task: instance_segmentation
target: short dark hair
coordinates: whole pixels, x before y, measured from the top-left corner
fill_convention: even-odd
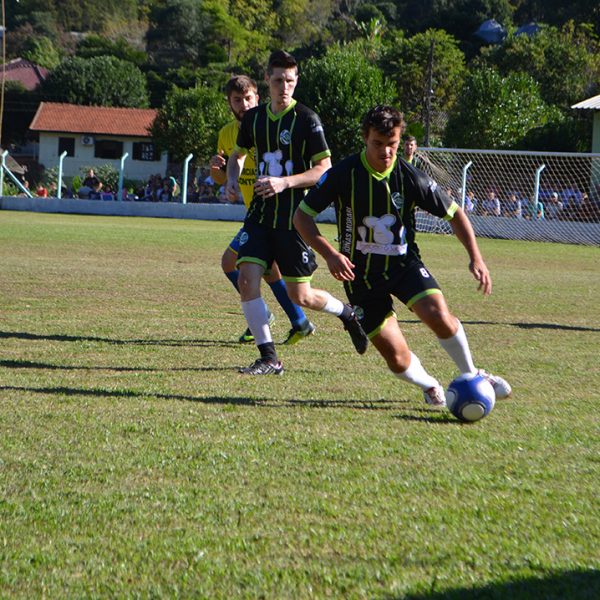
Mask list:
[[[225,92],[228,99],[234,93],[246,94],[250,89],[257,93],[257,83],[249,77],[244,75],[233,75],[228,81],[225,86]]]
[[[405,143],[408,142],[417,142],[416,136],[410,135],[406,137],[404,141]]]
[[[385,105],[378,105],[368,111],[363,120],[361,126],[361,130],[364,136],[368,136],[370,129],[374,129],[378,132],[384,135],[391,135],[393,129],[399,127],[402,133],[405,124],[402,113],[393,107]]]
[[[267,74],[270,75],[272,74],[274,68],[282,68],[284,69],[295,68],[297,72],[298,65],[297,62],[293,55],[283,50],[279,50],[272,52],[269,58],[267,66]]]

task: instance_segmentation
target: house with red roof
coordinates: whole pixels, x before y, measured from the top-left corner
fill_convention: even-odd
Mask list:
[[[48,70],[25,59],[21,58],[16,58],[0,66],[0,83],[3,78],[5,82],[12,81],[20,83],[26,90],[31,91],[37,88],[46,78],[48,74]]]
[[[167,153],[158,153],[149,131],[158,111],[151,109],[123,108],[88,106],[60,103],[42,102],[33,119],[29,129],[39,135],[39,147],[38,162],[48,169],[59,165],[59,157],[66,151],[66,155],[63,162],[63,174],[68,177],[81,174],[84,169],[110,163],[116,170],[120,169],[122,157],[127,153],[124,165],[124,175],[126,179],[145,180],[152,174],[165,175],[167,170]]]

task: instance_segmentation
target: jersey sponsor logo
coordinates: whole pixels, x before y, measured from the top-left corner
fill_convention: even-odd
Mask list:
[[[403,255],[407,253],[407,245],[405,242],[405,228],[401,226],[400,233],[401,244],[394,244],[394,234],[390,229],[396,222],[396,217],[390,214],[386,214],[381,217],[368,216],[363,219],[364,226],[360,226],[357,228],[361,241],[356,242],[356,248],[364,254],[374,254],[392,256]],[[374,242],[367,242],[367,227],[371,230]]]
[[[351,207],[346,207],[345,221],[344,225],[345,227],[343,237],[340,246],[341,252],[349,256],[351,252],[353,235],[353,215]]]
[[[248,241],[249,237],[247,232],[245,231],[243,231],[240,236],[239,238],[239,242],[240,246],[244,245]]]
[[[393,192],[391,195],[391,199],[394,206],[400,211],[403,209],[404,202],[404,198],[402,196],[399,192]]]
[[[289,145],[291,142],[291,136],[290,131],[286,129],[281,131],[279,137],[280,143],[284,145]]]
[[[429,180],[429,187],[432,193],[437,189],[438,185],[434,180]]]

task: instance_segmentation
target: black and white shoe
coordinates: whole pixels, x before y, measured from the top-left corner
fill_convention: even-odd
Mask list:
[[[274,362],[264,358],[260,358],[247,367],[239,368],[239,373],[250,375],[280,375],[284,373],[283,367],[281,362]]]
[[[347,319],[342,319],[344,324],[344,328],[349,334],[356,350],[360,354],[364,354],[367,349],[369,341],[358,319],[354,310],[350,305],[346,305],[351,311],[351,316]]]

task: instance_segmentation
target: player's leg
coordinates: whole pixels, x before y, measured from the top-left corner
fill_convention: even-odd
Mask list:
[[[291,328],[284,343],[290,345],[294,344],[315,332],[315,327],[309,320],[300,306],[292,302],[288,294],[287,287],[281,276],[277,263],[273,263],[270,270],[265,274],[264,279],[268,284],[279,303],[290,320]]]
[[[478,371],[474,363],[466,334],[461,322],[450,312],[442,292],[425,296],[415,301],[412,305],[408,304],[422,322],[428,326],[436,335],[440,344],[454,362],[461,373],[474,373]],[[511,394],[511,387],[503,378],[480,371],[490,380],[495,390],[497,398],[504,398]]]
[[[370,301],[368,293],[361,301],[362,319],[363,328],[368,332],[369,339],[384,359],[388,367],[395,377],[419,387],[422,391],[426,402],[434,406],[445,406],[445,397],[443,388],[438,381],[425,370],[417,356],[411,352],[399,327],[396,316],[393,310],[392,300],[389,294],[372,295]]]
[[[243,228],[241,228],[231,242],[223,254],[221,260],[221,266],[225,275],[230,281],[239,294],[239,284],[238,286],[239,271],[236,264],[238,256],[240,237],[243,232]],[[239,338],[240,343],[249,343],[255,341],[250,329],[251,328],[246,328],[246,329]],[[272,324],[274,320],[274,316],[269,310],[269,323]]]
[[[243,373],[253,375],[281,374],[284,370],[278,359],[270,331],[268,310],[260,294],[260,287],[262,278],[265,271],[272,262],[272,258],[269,248],[269,232],[263,227],[254,224],[250,226],[246,225],[244,235],[241,239],[237,264],[239,271],[238,283],[243,311],[261,357],[248,367],[239,370]]]

